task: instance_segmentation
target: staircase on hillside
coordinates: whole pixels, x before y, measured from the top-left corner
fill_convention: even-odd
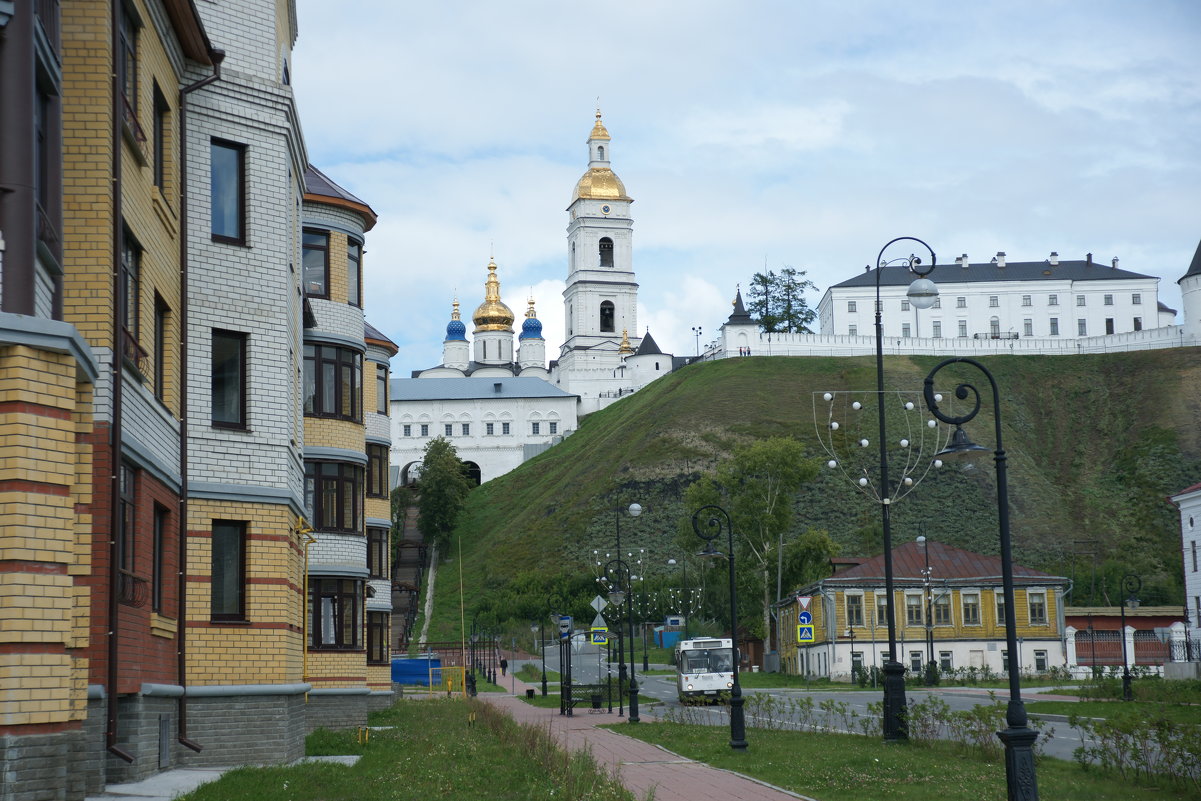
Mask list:
[[[392,597],[391,636],[393,653],[400,654],[407,652],[413,626],[420,604],[420,593],[423,574],[427,566],[427,547],[417,524],[418,511],[414,505],[405,510],[403,527],[397,557],[392,567]]]

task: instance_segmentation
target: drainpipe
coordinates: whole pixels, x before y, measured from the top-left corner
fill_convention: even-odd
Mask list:
[[[186,635],[187,625],[186,607],[188,532],[188,350],[188,226],[187,161],[188,146],[187,131],[187,98],[189,94],[219,80],[221,76],[221,65],[225,55],[224,51],[210,48],[209,53],[214,69],[213,74],[182,88],[179,93],[180,210],[180,284],[181,288],[180,329],[180,462],[181,485],[178,516],[179,528],[177,643],[177,670],[179,683],[184,689],[177,701],[178,734],[177,739],[180,744],[198,753],[203,747],[187,737]]]
[[[122,412],[123,336],[121,285],[121,261],[123,237],[121,168],[123,111],[122,104],[122,91],[116,69],[112,69],[110,85],[112,122],[111,141],[112,240],[113,320],[112,355],[110,360],[112,411],[109,439],[110,453],[110,514],[107,673],[106,747],[109,752],[131,764],[136,758],[117,744],[117,728],[119,705],[118,672],[119,642],[118,632],[120,567],[118,561],[118,540],[121,519],[119,485],[122,445]],[[115,59],[119,49],[119,32],[123,11],[119,0],[113,0],[110,10],[110,47]]]

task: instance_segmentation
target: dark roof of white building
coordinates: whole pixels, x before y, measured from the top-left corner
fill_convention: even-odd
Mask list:
[[[490,398],[569,398],[576,397],[541,378],[533,377],[467,377],[391,379],[391,399],[403,401],[467,400]]]
[[[752,325],[757,323],[746,310],[739,290],[737,290],[732,312],[725,324],[733,326],[740,325]]]
[[[648,330],[641,341],[635,355],[660,355],[663,353],[653,338]]]
[[[1049,261],[1029,262],[1006,262],[1004,266],[994,262],[966,265],[954,262],[939,265],[926,277],[938,284],[994,282],[1074,281],[1133,279],[1155,279],[1152,277],[1092,261],[1090,257],[1083,260],[1059,260],[1056,266]],[[880,277],[881,286],[907,286],[916,278],[903,266],[884,267]],[[831,287],[875,287],[877,278],[876,271],[868,270]]]
[[[1179,281],[1186,277],[1197,275],[1201,275],[1201,242],[1199,242],[1197,249],[1186,273]]]

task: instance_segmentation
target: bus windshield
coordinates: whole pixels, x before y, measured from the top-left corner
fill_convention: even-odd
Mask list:
[[[681,673],[718,673],[733,672],[732,649],[728,648],[711,648],[713,649],[691,650],[682,653]]]

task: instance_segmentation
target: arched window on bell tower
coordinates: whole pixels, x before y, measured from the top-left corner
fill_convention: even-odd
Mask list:
[[[613,241],[608,237],[602,237],[599,241],[599,254],[601,267],[613,267]]]
[[[573,271],[576,267],[576,243],[572,241],[571,245],[570,258],[570,267]]]
[[[615,309],[614,304],[610,301],[602,301],[600,308],[600,331],[607,332],[615,333]]]
[[[598,146],[598,160],[602,161],[605,159],[605,155],[604,146]]]

